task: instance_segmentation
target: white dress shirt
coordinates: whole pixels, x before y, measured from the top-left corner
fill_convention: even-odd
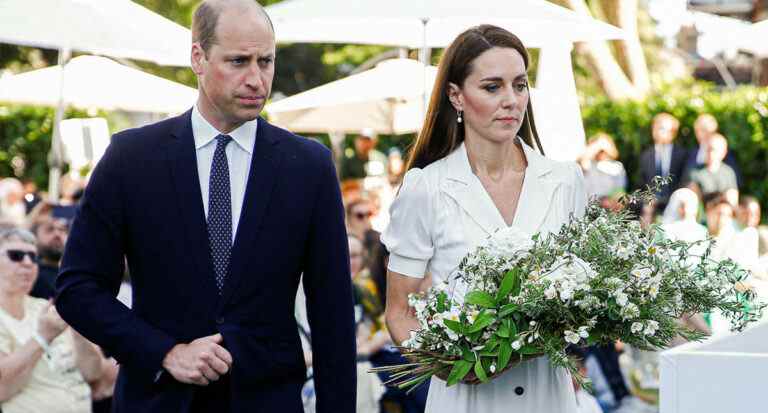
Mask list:
[[[226,154],[228,162],[231,194],[232,220],[232,238],[234,242],[243,205],[245,192],[251,164],[258,122],[254,119],[245,123],[236,129],[227,134],[233,141],[226,146]],[[210,174],[215,150],[217,143],[215,139],[217,135],[224,134],[210,124],[200,113],[196,104],[192,109],[191,122],[195,145],[199,180],[206,220],[208,216]]]
[[[656,158],[656,162],[660,162],[661,167],[663,175],[661,176],[668,176],[670,171],[673,145],[671,144],[655,144]]]

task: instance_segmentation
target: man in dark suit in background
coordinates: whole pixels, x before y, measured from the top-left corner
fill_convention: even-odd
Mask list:
[[[318,412],[354,412],[356,384],[354,319],[343,206],[329,149],[274,126],[258,116],[270,94],[275,65],[275,40],[272,25],[264,10],[253,0],[207,0],[196,10],[193,23],[192,67],[198,78],[199,99],[187,113],[149,126],[118,133],[95,170],[73,224],[57,284],[57,309],[69,324],[114,356],[121,365],[114,398],[116,412],[302,412],[300,390],[305,380],[305,366],[294,315],[294,300],[302,272],[312,335]],[[115,299],[122,277],[125,257],[132,276],[133,306],[131,311]]]
[[[671,183],[663,187],[656,195],[657,200],[656,211],[661,213],[668,202],[671,194],[680,186],[685,170],[687,153],[686,149],[673,143],[677,135],[680,123],[675,117],[668,113],[660,113],[655,116],[652,123],[652,136],[654,145],[642,152],[640,159],[641,184],[643,188],[652,182],[655,176],[670,177]]]

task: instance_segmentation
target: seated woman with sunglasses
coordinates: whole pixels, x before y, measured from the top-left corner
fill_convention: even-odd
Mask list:
[[[91,412],[91,392],[88,383],[97,380],[101,374],[101,357],[96,347],[73,330],[61,319],[52,303],[29,295],[38,275],[37,250],[34,235],[23,229],[11,229],[0,232],[0,407],[4,413],[31,412],[45,412],[49,413],[68,412]]]

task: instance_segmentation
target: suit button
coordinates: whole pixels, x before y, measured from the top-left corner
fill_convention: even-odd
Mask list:
[[[524,391],[524,388],[519,386],[514,389],[515,393],[519,396],[523,395]]]
[[[217,318],[216,320],[216,324],[220,325],[224,324],[224,318]]]

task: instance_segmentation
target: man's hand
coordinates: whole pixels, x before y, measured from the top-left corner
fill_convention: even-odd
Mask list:
[[[179,344],[173,347],[163,361],[162,366],[177,380],[183,383],[200,385],[204,386],[218,379],[230,370],[232,363],[232,358],[229,352],[220,345],[224,338],[219,334],[197,339],[188,344]]]

